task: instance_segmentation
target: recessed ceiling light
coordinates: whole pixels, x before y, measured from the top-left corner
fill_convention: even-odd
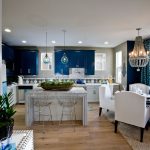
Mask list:
[[[10,32],[12,31],[8,28],[5,28],[4,31],[6,32]]]
[[[57,42],[54,40],[50,41],[54,44]]]
[[[82,41],[78,41],[78,44],[82,44],[83,42]]]
[[[23,40],[22,43],[27,43],[27,41]]]
[[[105,41],[104,44],[107,45],[110,43],[107,41]]]

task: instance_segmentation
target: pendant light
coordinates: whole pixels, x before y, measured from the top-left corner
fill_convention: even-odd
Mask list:
[[[129,53],[129,62],[132,68],[133,67],[137,67],[137,71],[140,71],[139,67],[144,67],[148,64],[149,60],[149,55],[148,51],[146,52],[144,48],[142,37],[143,36],[139,36],[139,31],[142,29],[140,28],[135,29],[138,31],[138,35],[135,39],[135,43],[133,51]]]
[[[61,61],[63,64],[67,64],[68,62],[69,61],[67,56],[65,52],[64,53],[62,57],[61,56]],[[64,34],[64,52],[65,50],[65,36],[66,30],[63,30]]]
[[[48,64],[50,63],[50,58],[48,57],[47,50],[47,31],[46,34],[46,53],[44,58],[43,59],[43,63]]]

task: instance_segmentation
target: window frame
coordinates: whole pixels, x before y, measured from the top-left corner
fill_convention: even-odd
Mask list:
[[[44,64],[43,59],[45,57],[46,53],[47,52],[41,52],[40,57],[41,62],[40,63],[40,70],[43,71],[49,71],[53,69],[53,54],[54,53],[50,52],[47,53],[50,58],[50,64]],[[48,68],[44,68],[43,65],[45,65],[45,67],[48,66],[46,67]]]
[[[106,68],[106,53],[95,53],[95,71],[104,71]],[[98,57],[99,57],[99,58],[98,59]],[[99,61],[98,62],[98,60],[99,60]],[[100,65],[101,65],[101,66],[100,67]]]
[[[115,71],[116,70],[116,81],[117,83],[121,83],[122,82],[122,51],[121,50],[116,52],[116,60],[115,61],[116,61]],[[121,57],[120,56],[121,56]],[[120,57],[120,58],[119,57]],[[119,58],[119,59],[118,58]],[[120,59],[120,60],[119,60]],[[120,64],[119,63],[120,63]],[[120,79],[119,78],[120,78]]]

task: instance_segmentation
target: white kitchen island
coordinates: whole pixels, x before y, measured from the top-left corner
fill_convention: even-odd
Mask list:
[[[83,127],[84,126],[86,126],[88,121],[87,120],[87,113],[88,109],[87,100],[87,94],[86,90],[82,87],[73,87],[71,90],[67,91],[51,91],[43,90],[42,88],[38,88],[31,90],[26,93],[26,112],[25,116],[26,122],[26,126],[30,127],[32,125],[33,121],[38,121],[35,116],[32,116],[35,114],[34,111],[36,109],[34,105],[34,101],[39,100],[43,101],[46,100],[52,102],[52,107],[51,105],[52,113],[52,117],[53,121],[60,121],[61,113],[62,110],[60,104],[59,105],[59,100],[61,100],[61,98],[65,96],[66,98],[71,97],[74,99],[72,100],[76,99],[77,103],[76,110],[77,116],[77,120],[82,120]],[[48,121],[44,118],[43,119],[44,121]],[[34,118],[35,120],[32,119]],[[65,102],[65,99],[64,100]]]

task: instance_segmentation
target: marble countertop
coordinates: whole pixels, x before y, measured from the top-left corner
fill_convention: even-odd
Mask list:
[[[38,88],[35,88],[31,91],[29,91],[29,94],[41,93],[45,92],[43,93],[50,93],[48,92],[55,93],[67,93],[65,94],[70,93],[75,94],[73,93],[77,94],[75,93],[80,94],[87,94],[87,91],[82,87],[73,87],[68,91],[57,91],[49,90],[45,90],[40,87],[36,87]]]
[[[92,86],[96,85],[97,86],[103,85],[100,83],[86,83],[84,84],[74,84],[75,87],[81,87]],[[13,84],[6,86],[9,88],[11,88],[15,86],[34,86],[35,89],[39,84],[33,84],[35,83],[27,84],[19,84],[15,83],[17,84]],[[109,84],[112,85],[120,85],[117,83],[111,83],[113,84]]]

